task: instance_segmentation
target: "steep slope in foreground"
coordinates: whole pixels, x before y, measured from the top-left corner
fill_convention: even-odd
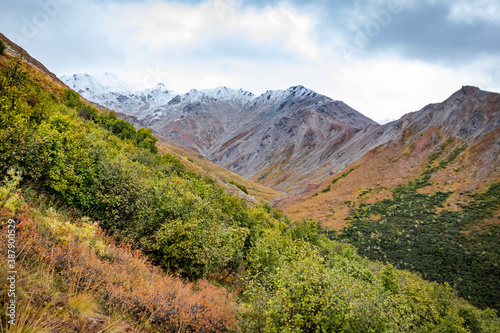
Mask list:
[[[238,330],[245,332],[362,331],[383,332],[433,331],[466,332],[472,329],[478,332],[498,332],[499,322],[492,310],[480,311],[458,297],[449,286],[426,282],[419,277],[390,266],[361,259],[352,246],[330,240],[320,233],[314,223],[294,223],[268,206],[252,207],[229,195],[212,180],[189,171],[171,155],[158,155],[149,131],[139,130],[120,120],[112,113],[88,108],[73,91],[65,90],[62,99],[44,90],[25,74],[22,63],[15,61],[0,71],[0,99],[11,103],[0,103],[0,174],[3,185],[0,189],[0,217],[14,219],[2,224],[2,238],[6,243],[15,230],[17,282],[19,312],[6,309],[12,302],[7,277],[2,278],[0,323],[2,331],[13,331],[6,317],[18,314],[19,330],[48,331],[107,331],[128,329],[121,321],[129,319],[132,325],[148,331],[223,332]],[[196,290],[145,263],[142,256],[129,250],[117,250],[99,234],[97,222],[115,238],[147,253],[150,259],[167,271],[199,281]],[[234,304],[224,288],[217,288],[202,279],[206,277],[235,291],[241,306],[234,311]],[[2,257],[7,258],[7,247],[1,247]],[[241,314],[234,323],[233,313]]]

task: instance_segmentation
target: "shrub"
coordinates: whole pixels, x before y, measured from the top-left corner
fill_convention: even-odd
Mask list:
[[[234,181],[229,181],[228,183],[233,185],[237,187],[239,189],[246,194],[248,194],[248,191],[246,187]]]
[[[0,55],[4,55],[4,54],[6,47],[3,41],[0,38]]]
[[[96,109],[90,106],[79,106],[78,109],[79,114],[83,119],[95,121],[97,120],[98,113]]]
[[[227,332],[231,327],[236,328],[236,315],[237,305],[225,288],[218,288],[205,280],[191,284],[169,275],[151,264],[140,252],[131,250],[129,246],[118,246],[108,237],[89,218],[68,219],[66,211],[58,212],[38,194],[30,193],[41,202],[34,205],[26,205],[21,215],[17,215],[19,255],[16,260],[19,273],[17,277],[17,304],[21,312],[16,324],[29,331],[37,332],[54,331],[66,332],[75,330],[88,332],[109,331],[105,328],[111,324],[118,326],[112,331],[129,332],[138,332],[124,323],[125,319],[144,331],[155,332]],[[5,264],[0,262],[0,276],[4,282],[0,282],[0,310],[0,331],[6,331],[6,320],[7,288],[3,288],[7,280]],[[7,233],[4,229],[0,229],[0,241],[7,244]],[[1,247],[0,254],[6,257],[6,247]]]
[[[329,185],[320,192],[325,193],[326,193],[330,191],[331,189],[331,185]]]
[[[156,154],[158,151],[156,146],[157,138],[153,136],[152,131],[151,129],[141,128],[137,131],[138,139],[139,144],[138,142],[139,147],[143,147]]]

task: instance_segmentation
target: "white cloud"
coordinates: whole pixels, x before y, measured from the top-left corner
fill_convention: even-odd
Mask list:
[[[114,13],[114,21],[120,24],[122,29],[129,29],[133,31],[131,36],[136,42],[147,45],[153,50],[171,47],[188,46],[201,40],[206,38],[207,33],[214,29],[214,13],[206,4],[199,6],[193,6],[174,3],[154,2],[146,5],[139,3],[115,3],[112,9]]]
[[[453,21],[460,22],[471,23],[477,21],[487,21],[492,23],[499,24],[500,22],[500,3],[496,0],[481,0],[469,1],[459,0],[453,2],[451,9],[449,18]]]
[[[250,9],[242,13],[234,22],[234,28],[244,32],[257,42],[262,41],[283,41],[289,49],[297,52],[306,58],[312,60],[317,60],[320,55],[320,51],[311,35],[314,28],[314,20],[303,14],[301,15],[291,8],[286,5],[280,5],[279,7],[273,8],[267,8],[261,11]]]
[[[482,89],[495,90],[479,84],[481,82],[491,84],[490,67],[481,67],[482,61],[457,71],[417,61],[411,61],[388,55],[376,59],[366,60],[355,60],[349,63],[342,62],[332,54],[327,53],[328,61],[316,62],[305,62],[300,65],[292,66],[287,63],[263,63],[257,60],[243,59],[225,60],[208,64],[203,62],[194,63],[160,64],[137,71],[129,78],[142,85],[145,79],[151,84],[162,81],[170,88],[180,93],[185,92],[192,88],[203,89],[226,85],[233,88],[243,88],[259,95],[266,90],[283,89],[300,84],[335,99],[341,100],[365,115],[379,122],[397,119],[406,113],[419,110],[427,104],[443,101],[463,85],[479,85]]]
[[[452,93],[460,88],[462,84],[467,84],[464,76],[451,70],[417,61],[411,61],[387,56],[365,61],[359,60],[339,69],[338,76],[342,78],[333,83],[333,89],[338,90],[337,98],[342,99],[352,107],[376,121],[383,122],[389,119],[397,119],[406,113],[419,110],[428,103],[440,102],[445,99]]]
[[[138,43],[146,45],[153,50],[158,50],[179,47],[191,48],[196,45],[237,36],[242,44],[251,44],[255,47],[267,45],[281,46],[306,58],[313,60],[318,58],[320,54],[319,48],[313,41],[312,34],[314,27],[314,19],[299,12],[286,4],[282,4],[277,7],[267,7],[262,9],[240,8],[236,2],[229,1],[213,0],[196,6],[185,4],[162,2],[153,2],[146,5],[138,3],[115,3],[112,9],[114,25],[119,29],[132,31],[132,38]]]

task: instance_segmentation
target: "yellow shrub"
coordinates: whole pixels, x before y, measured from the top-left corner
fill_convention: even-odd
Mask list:
[[[98,255],[105,255],[107,252],[107,246],[99,236],[99,226],[88,217],[82,217],[78,223],[75,223],[62,219],[53,208],[49,208],[47,216],[45,218],[45,223],[49,228],[53,236],[55,236],[58,242],[64,246],[71,242],[84,243],[97,251]]]
[[[5,217],[9,218],[13,216],[22,207],[24,202],[21,195],[17,192],[19,183],[21,179],[21,173],[10,168],[4,181],[4,186],[0,187],[0,217]]]

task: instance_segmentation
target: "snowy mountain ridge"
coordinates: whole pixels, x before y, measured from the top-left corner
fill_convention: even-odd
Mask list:
[[[61,76],[60,79],[71,88],[88,100],[101,105],[109,109],[142,119],[152,115],[162,113],[180,103],[187,104],[218,102],[229,102],[234,105],[242,107],[251,102],[261,100],[265,103],[276,103],[280,100],[296,97],[316,97],[317,93],[300,85],[283,90],[269,90],[259,96],[243,89],[233,89],[226,86],[203,90],[193,89],[183,94],[177,93],[167,88],[164,83],[158,83],[154,88],[143,89],[124,83],[119,77],[111,73],[99,74],[87,74],[83,73],[69,76]]]
[[[71,88],[90,101],[94,102],[110,109],[141,119],[151,115],[156,114],[168,108],[181,102],[188,103],[199,103],[213,101],[227,102],[236,103],[242,106],[254,99],[255,95],[251,92],[240,89],[237,90],[226,87],[221,87],[202,90],[192,89],[188,92],[184,94],[178,94],[169,89],[162,83],[158,83],[156,87],[141,90],[141,89],[127,84],[122,81],[116,75],[109,73],[92,75],[83,73],[69,76],[62,76],[60,79]]]
[[[76,88],[83,91],[83,93],[89,94],[89,92],[103,94],[112,92],[126,94],[138,93],[140,91],[131,85],[124,83],[119,77],[112,73],[96,74],[88,74],[83,73],[79,74],[75,74],[70,76],[61,76],[60,78],[63,82],[70,83],[72,89]]]

